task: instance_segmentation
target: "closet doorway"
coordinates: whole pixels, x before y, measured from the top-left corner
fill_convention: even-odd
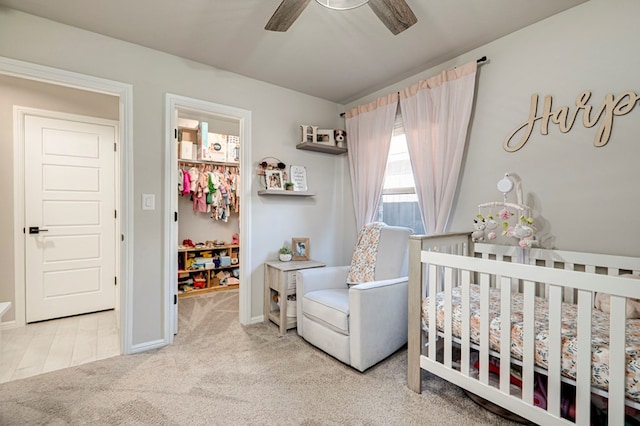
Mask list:
[[[166,103],[167,140],[166,145],[166,169],[171,171],[168,175],[165,198],[168,202],[166,224],[168,239],[165,253],[167,269],[166,291],[168,303],[167,315],[171,337],[177,333],[179,301],[181,297],[192,297],[211,292],[239,289],[239,320],[241,324],[250,324],[251,281],[248,277],[250,261],[249,240],[250,194],[249,187],[251,116],[250,111],[180,96],[167,94]]]

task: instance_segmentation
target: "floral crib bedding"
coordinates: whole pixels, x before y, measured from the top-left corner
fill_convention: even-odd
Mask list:
[[[593,309],[592,314],[592,384],[603,389],[607,389],[609,372],[608,364],[609,354],[609,314]],[[626,396],[633,400],[640,402],[640,319],[627,319],[626,324]],[[577,333],[577,306],[563,302],[562,311],[562,355],[561,359],[562,375],[574,379],[576,375]],[[548,368],[548,302],[545,298],[535,297],[535,363],[542,368]],[[512,293],[511,304],[511,354],[518,359],[522,359],[523,349],[523,295],[519,293]],[[489,341],[491,350],[499,351],[500,333],[500,289],[490,288],[489,304],[490,314],[490,332]],[[480,327],[480,286],[471,283],[470,288],[470,335],[473,342],[479,345]],[[452,332],[455,337],[460,337],[462,325],[461,316],[461,287],[454,287],[452,291]],[[439,331],[444,331],[444,292],[436,295],[437,327]],[[424,330],[428,330],[428,317],[429,297],[422,300],[422,321]]]

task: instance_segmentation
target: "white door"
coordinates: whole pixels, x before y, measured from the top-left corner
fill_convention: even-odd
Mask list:
[[[59,119],[26,115],[24,124],[25,192],[25,233],[26,321],[31,322],[115,308],[115,220],[115,123],[89,117],[78,117]]]

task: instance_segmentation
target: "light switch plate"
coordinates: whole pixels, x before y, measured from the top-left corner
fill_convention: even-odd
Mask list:
[[[142,194],[142,210],[155,210],[155,195],[153,194]]]

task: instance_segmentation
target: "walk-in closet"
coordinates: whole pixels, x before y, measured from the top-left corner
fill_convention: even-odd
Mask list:
[[[193,113],[178,112],[178,154],[177,158],[178,188],[178,257],[178,297],[188,297],[216,291],[223,291],[238,288],[240,283],[240,211],[241,207],[240,190],[240,131],[238,121],[222,117],[196,116]]]

